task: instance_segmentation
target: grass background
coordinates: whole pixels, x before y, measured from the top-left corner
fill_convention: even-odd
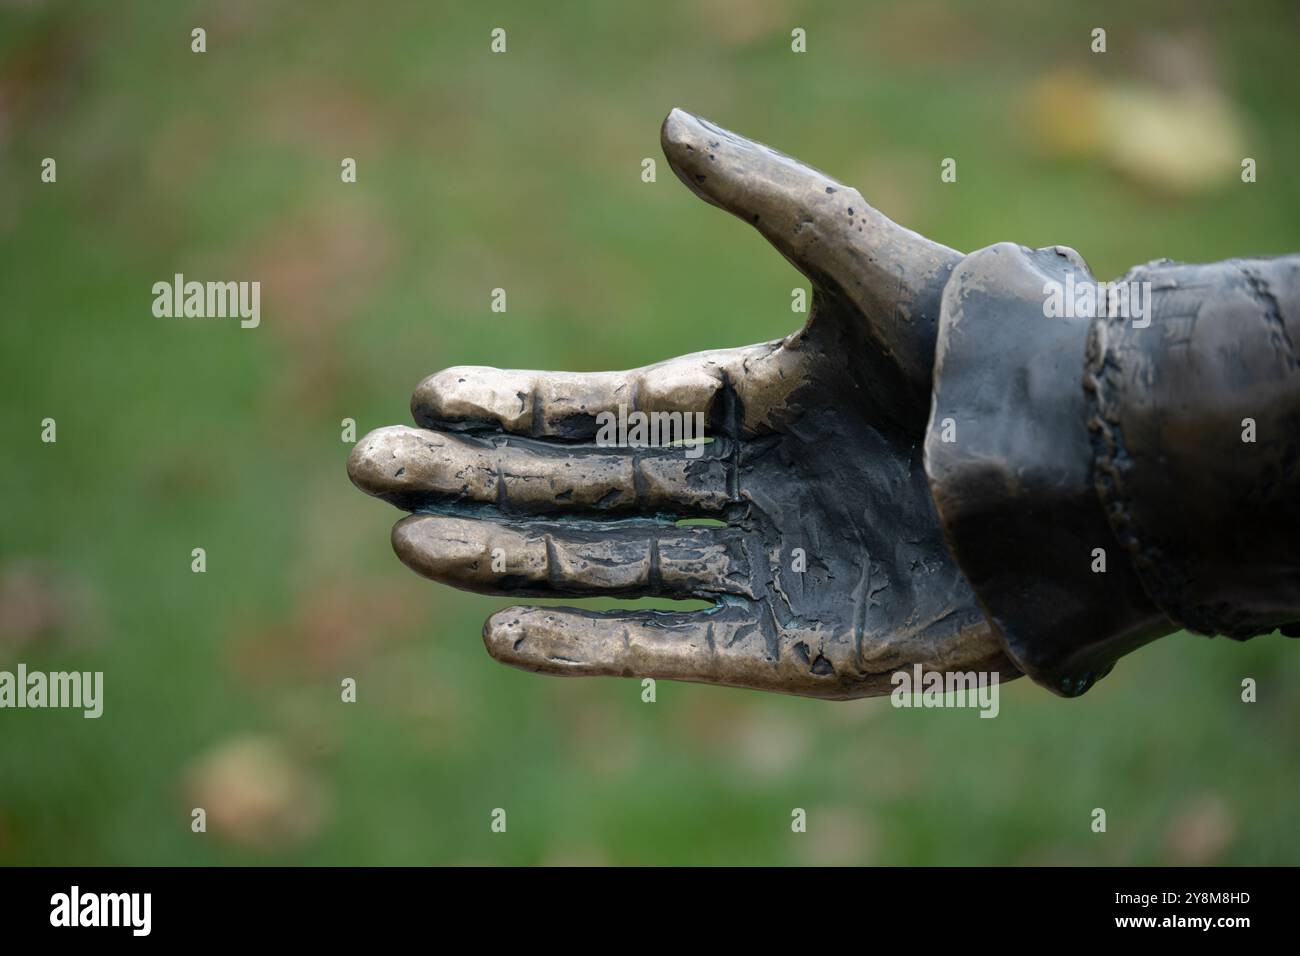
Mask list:
[[[455,363],[582,370],[631,367],[687,351],[770,340],[794,328],[789,291],[803,280],[744,225],[699,202],[677,183],[658,153],[658,125],[678,105],[771,144],[856,185],[885,213],[938,240],[967,251],[1001,240],[1075,245],[1103,278],[1157,256],[1196,260],[1300,251],[1295,82],[1300,16],[1284,3],[817,3],[774,0],[592,4],[189,2],[56,3],[7,0],[0,20],[0,668],[104,670],[106,715],[96,722],[69,711],[0,711],[0,862],[84,864],[341,863],[699,863],[1300,863],[1300,652],[1277,634],[1242,645],[1179,634],[1132,655],[1085,698],[1065,702],[1023,681],[1005,688],[998,720],[963,711],[897,712],[885,701],[826,703],[661,681],[651,706],[635,681],[543,679],[495,665],[480,645],[481,620],[506,603],[421,582],[392,556],[386,532],[397,515],[348,484],[339,422],[354,417],[360,431],[408,420],[408,391],[424,375]],[[1230,105],[1261,175],[1172,194],[1109,163],[1104,149],[1064,159],[1049,152],[1022,108],[1027,89],[1062,70],[1095,87],[1147,80],[1163,43],[1184,50]],[[150,287],[173,276],[261,280],[263,325],[154,319]],[[489,289],[508,289],[509,313],[489,312]],[[489,30],[507,28],[508,53],[489,54]],[[958,183],[939,183],[940,158],[957,158]],[[358,679],[358,703],[338,702],[342,677]],[[1107,28],[1109,52],[1089,53],[1092,27]],[[190,807],[208,808],[208,832],[191,833]],[[44,156],[58,159],[58,184],[38,181]],[[790,833],[791,808],[808,810],[808,834]],[[357,159],[359,182],[339,182],[343,156]],[[1240,703],[1242,678],[1259,681],[1258,703]],[[208,53],[190,52],[192,27],[207,28]],[[642,157],[659,160],[658,182],[640,181]],[[42,418],[57,419],[58,443],[40,443]],[[808,31],[808,53],[790,52],[792,27]],[[508,833],[489,832],[494,807],[508,810]],[[1106,808],[1108,833],[1090,832],[1092,808]],[[202,546],[209,569],[191,574],[190,549]]]

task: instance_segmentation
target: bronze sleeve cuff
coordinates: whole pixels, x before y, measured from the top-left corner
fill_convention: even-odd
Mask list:
[[[946,541],[1014,662],[1035,681],[1066,697],[1084,693],[1122,655],[1175,628],[1145,593],[1127,553],[1120,546],[1096,492],[1088,404],[1082,381],[1091,318],[1046,317],[1044,305],[1048,283],[1095,282],[1077,253],[1063,247],[1035,250],[1001,243],[969,255],[956,266],[945,287],[941,305],[931,413],[925,444],[926,469]]]

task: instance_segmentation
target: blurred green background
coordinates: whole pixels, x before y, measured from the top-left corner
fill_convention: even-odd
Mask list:
[[[1005,688],[997,720],[968,711],[897,711],[886,700],[828,703],[661,681],[652,705],[634,681],[545,679],[497,666],[481,648],[481,620],[506,603],[424,583],[395,560],[387,536],[397,513],[348,484],[341,420],[365,430],[408,420],[408,392],[423,375],[455,363],[586,370],[634,366],[688,351],[768,340],[795,328],[789,293],[803,279],[744,225],[692,198],[661,161],[657,129],[667,110],[681,105],[850,181],[890,217],[966,251],[1002,240],[1076,246],[1103,278],[1159,255],[1192,261],[1300,251],[1296,62],[1300,62],[1300,17],[1294,4],[932,2],[384,3],[196,2],[0,3],[0,668],[104,670],[106,714],[96,722],[71,711],[0,711],[0,863],[81,864],[339,863],[1066,864],[1300,862],[1300,649],[1275,634],[1241,645],[1179,634],[1134,654],[1085,698],[1066,702],[1022,680]],[[262,324],[153,318],[151,285],[178,272],[190,278],[262,281]],[[491,288],[507,288],[509,312],[489,312]],[[340,680],[358,679],[358,703],[340,703]],[[190,832],[192,806],[208,808],[207,833]],[[507,53],[489,53],[491,28],[507,29]],[[1243,677],[1259,681],[1259,703],[1240,702]],[[1258,183],[1241,183],[1241,157],[1257,159]],[[357,159],[358,183],[340,182],[341,158]],[[808,833],[790,832],[793,807],[808,810]],[[939,162],[956,158],[958,182],[940,183]],[[207,29],[207,53],[190,52],[191,28]],[[1092,808],[1107,809],[1108,833],[1090,832]],[[57,184],[39,182],[45,156],[57,159]],[[489,832],[495,807],[508,810],[508,833]],[[57,419],[57,444],[39,441],[43,418]],[[207,573],[190,572],[192,548],[207,549]],[[642,158],[658,160],[658,182],[641,182]],[[1093,27],[1107,29],[1107,53],[1091,53]],[[807,53],[790,51],[793,28],[807,30]]]

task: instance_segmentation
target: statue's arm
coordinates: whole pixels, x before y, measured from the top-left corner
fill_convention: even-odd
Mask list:
[[[1143,315],[1108,315],[1104,302],[1094,316],[1046,316],[1043,305],[1051,283],[1095,281],[1076,252],[1060,247],[1035,251],[1004,243],[974,253],[958,264],[944,292],[936,357],[933,409],[926,440],[927,470],[949,545],[1017,664],[1039,682],[1068,697],[1083,692],[1125,652],[1179,628],[1242,639],[1274,630],[1300,634],[1300,273],[1300,256],[1191,265],[1160,262],[1134,268],[1121,282],[1150,295]]]

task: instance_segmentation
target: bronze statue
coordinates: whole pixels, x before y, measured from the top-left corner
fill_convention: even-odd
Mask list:
[[[1192,266],[1156,262],[1129,275],[1150,284],[1144,325],[1114,308],[1112,288],[1078,314],[1050,316],[1046,290],[1095,283],[1080,255],[1062,246],[1037,251],[1002,243],[966,256],[890,222],[855,190],[775,151],[675,109],[662,124],[662,147],[677,176],[698,196],[752,224],[813,284],[813,308],[806,326],[778,342],[688,355],[627,372],[566,373],[452,367],[419,383],[410,404],[418,427],[379,428],[357,443],[347,467],[355,485],[412,513],[393,528],[393,546],[404,563],[426,577],[478,592],[526,597],[649,596],[708,599],[709,610],[593,612],[557,607],[512,607],[486,621],[484,641],[496,659],[537,673],[675,678],[834,699],[889,693],[891,674],[905,668],[1026,674],[1063,696],[1079,695],[1130,649],[1182,627],[1239,638],[1300,623],[1300,370],[1300,257]],[[602,423],[627,412],[704,414],[708,444],[615,446],[598,440]]]

